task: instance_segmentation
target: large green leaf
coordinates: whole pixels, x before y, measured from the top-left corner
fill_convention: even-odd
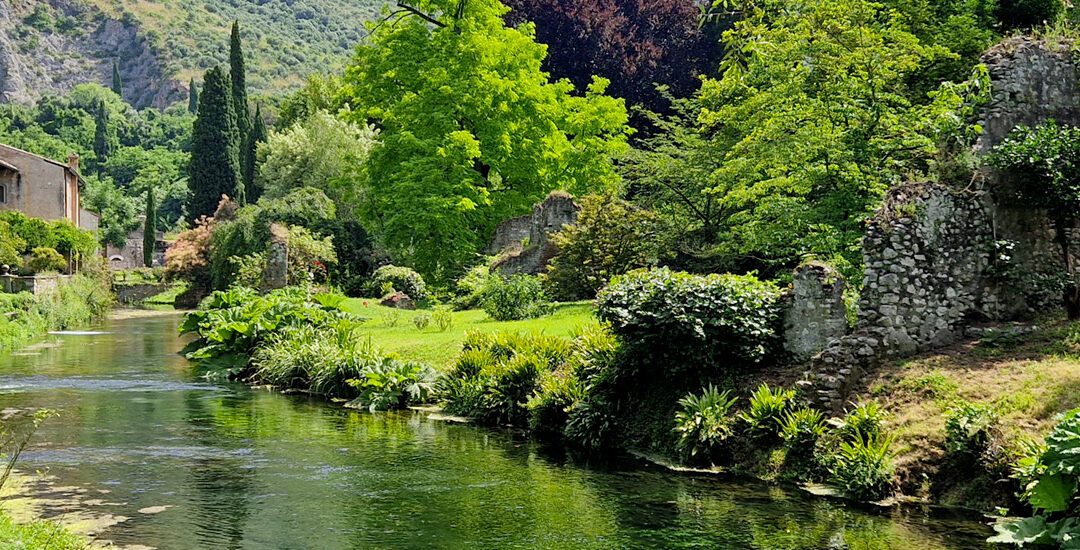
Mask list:
[[[1065,418],[1053,431],[1047,439],[1047,450],[1043,456],[1042,461],[1050,475],[1062,473],[1074,476],[1080,476],[1080,408],[1067,414]]]
[[[1029,518],[995,524],[994,528],[998,535],[990,538],[988,542],[995,543],[1023,545],[1028,544],[1049,544],[1053,542],[1048,531],[1045,519],[1042,515]]]
[[[1032,485],[1029,494],[1029,502],[1033,507],[1051,512],[1057,512],[1066,510],[1074,495],[1077,488],[1077,484],[1074,478],[1061,474],[1045,475]]]

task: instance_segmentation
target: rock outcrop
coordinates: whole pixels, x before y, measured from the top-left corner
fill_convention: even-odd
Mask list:
[[[506,220],[498,226],[494,239],[484,251],[485,254],[498,256],[492,267],[504,274],[537,274],[545,272],[549,261],[557,254],[557,250],[550,241],[550,234],[560,231],[563,226],[571,224],[576,220],[579,209],[572,196],[564,192],[557,191],[551,193],[544,201],[534,206],[531,215]]]

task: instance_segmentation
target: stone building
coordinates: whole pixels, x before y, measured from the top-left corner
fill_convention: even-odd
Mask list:
[[[81,208],[79,185],[79,157],[72,153],[65,164],[9,146],[0,144],[0,209],[20,211],[28,216],[49,220],[68,219],[81,228],[95,230],[98,225],[98,216]]]
[[[125,270],[145,267],[143,254],[144,244],[143,238],[144,234],[143,223],[146,216],[140,216],[140,227],[127,236],[124,246],[119,248],[111,244],[106,244],[105,251],[106,257],[109,261],[110,268],[114,270]],[[164,265],[164,254],[169,245],[164,239],[164,232],[158,231],[155,236],[155,245],[153,267],[159,267]]]

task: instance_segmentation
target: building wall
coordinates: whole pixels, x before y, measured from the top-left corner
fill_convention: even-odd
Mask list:
[[[19,172],[18,176],[11,175],[0,183],[8,185],[6,201],[0,205],[1,210],[18,210],[29,216],[50,220],[66,218],[79,223],[77,178],[62,165],[53,163],[35,155],[7,146],[0,144],[0,159],[18,168]]]

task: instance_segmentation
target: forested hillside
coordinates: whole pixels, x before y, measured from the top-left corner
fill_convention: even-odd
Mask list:
[[[138,107],[151,106],[162,108],[186,98],[187,84],[193,76],[199,81],[204,70],[227,60],[229,28],[234,20],[240,21],[249,57],[249,85],[254,95],[270,94],[298,86],[306,75],[315,71],[340,70],[365,33],[364,22],[379,14],[381,0],[265,0],[260,2],[235,0],[16,0],[0,3],[0,89],[11,101],[30,102],[46,92],[65,93],[78,84],[89,82],[109,84],[114,60],[125,85],[125,100]]]

